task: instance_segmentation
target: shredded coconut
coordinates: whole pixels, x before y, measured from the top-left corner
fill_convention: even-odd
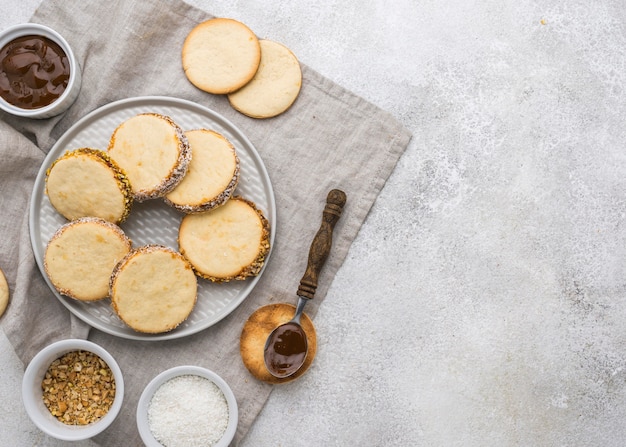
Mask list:
[[[228,424],[228,405],[222,391],[209,379],[193,375],[183,375],[171,379],[159,387],[150,402],[148,410],[148,416],[150,429],[154,437],[162,444],[167,447],[181,447],[212,446],[216,444],[224,434]]]

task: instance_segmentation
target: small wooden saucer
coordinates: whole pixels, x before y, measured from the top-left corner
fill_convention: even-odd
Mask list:
[[[267,338],[276,327],[291,320],[295,312],[295,306],[284,303],[277,303],[264,306],[255,311],[244,324],[240,338],[240,353],[244,364],[253,376],[259,380],[274,384],[290,382],[304,374],[312,363],[317,349],[315,328],[310,318],[306,314],[302,314],[301,324],[307,336],[308,348],[306,359],[302,367],[291,376],[281,379],[274,377],[267,369],[264,362],[264,348]]]

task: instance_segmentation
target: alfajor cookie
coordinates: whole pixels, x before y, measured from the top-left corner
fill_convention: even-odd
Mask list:
[[[233,108],[246,115],[255,118],[269,118],[280,114],[290,108],[298,96],[302,85],[302,74],[300,65],[296,57],[288,48],[281,44],[270,40],[261,40],[261,61],[258,69],[251,81],[240,89],[228,95],[229,102]]]
[[[46,192],[52,206],[63,216],[70,221],[83,217],[99,217],[116,224],[123,222],[128,216],[132,206],[133,198],[132,190],[127,176],[111,158],[103,151],[91,148],[80,148],[66,153],[54,161],[46,173]]]
[[[48,243],[44,255],[44,269],[50,281],[59,293],[74,299],[82,301],[94,301],[107,298],[109,290],[109,280],[112,272],[117,263],[131,251],[131,241],[118,226],[100,218],[90,217],[84,217],[69,222],[57,230]]]
[[[218,94],[224,94],[232,92],[240,88],[251,80],[255,74],[259,65],[261,57],[261,51],[258,39],[252,31],[244,24],[235,20],[226,18],[215,18],[201,23],[192,29],[183,43],[182,54],[182,64],[185,73],[190,82],[200,89],[209,93]]]
[[[3,315],[8,305],[10,293],[9,287],[5,276],[3,271],[0,268],[0,316]]]
[[[210,211],[187,215],[182,219],[179,230],[178,240],[180,253],[189,261],[198,276],[216,282],[226,282],[232,280],[242,280],[259,274],[270,249],[270,226],[268,221],[254,203],[239,197],[233,197],[223,205]]]
[[[190,265],[179,253],[168,247],[157,245],[147,245],[135,249],[119,262],[112,273],[110,281],[110,292],[112,307],[122,321],[137,332],[148,333],[159,333],[171,331],[187,319],[195,305],[197,297],[197,279]]]
[[[139,202],[164,196],[178,185],[187,172],[192,155],[187,139],[182,130],[170,117],[156,113],[142,113],[125,120],[115,130],[110,139],[107,153],[128,176],[134,197]]]
[[[189,142],[193,155],[188,171],[182,181],[169,193],[164,198],[166,203],[185,213],[193,213],[207,211],[224,204],[232,195],[238,183],[240,170],[238,157],[234,146],[224,137],[220,134],[211,130],[203,129],[198,129],[185,132]]]

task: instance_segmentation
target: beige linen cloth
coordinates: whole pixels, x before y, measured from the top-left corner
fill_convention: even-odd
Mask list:
[[[343,216],[336,228],[332,252],[320,278],[316,299],[306,307],[312,318],[378,194],[410,140],[410,134],[393,117],[303,65],[302,93],[289,111],[271,120],[254,120],[231,109],[226,98],[198,91],[184,76],[180,59],[182,43],[190,29],[212,16],[180,1],[143,0],[74,2],[45,0],[31,20],[50,26],[62,34],[74,49],[83,71],[83,86],[77,102],[64,114],[44,121],[21,119],[1,114],[0,129],[0,264],[10,284],[11,303],[0,323],[25,366],[37,351],[53,341],[71,337],[86,337],[108,349],[120,364],[127,384],[122,412],[112,426],[94,440],[103,445],[142,445],[135,423],[136,404],[143,388],[157,373],[176,365],[195,364],[214,370],[228,382],[236,394],[241,416],[234,444],[242,440],[270,394],[272,386],[255,380],[243,366],[239,353],[239,337],[244,323],[253,311],[270,302],[296,302],[295,291],[306,266],[307,250],[319,224],[326,194],[332,187],[346,191],[348,199]],[[225,116],[252,141],[265,163],[273,185],[277,206],[276,239],[268,266],[253,292],[236,310],[218,324],[191,336],[167,342],[131,341],[93,330],[70,313],[48,289],[33,257],[29,235],[29,203],[34,181],[46,153],[65,131],[88,112],[118,99],[148,95],[170,96],[187,99],[210,108]]]

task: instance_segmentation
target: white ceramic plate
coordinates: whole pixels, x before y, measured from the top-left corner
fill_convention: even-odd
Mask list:
[[[123,323],[112,310],[109,299],[90,303],[85,303],[60,295],[52,285],[44,271],[43,257],[47,243],[56,230],[67,221],[52,207],[45,192],[46,171],[57,158],[67,151],[83,147],[89,147],[106,150],[110,136],[121,122],[139,113],[154,112],[169,116],[185,130],[207,128],[218,132],[231,141],[238,153],[241,171],[239,184],[235,193],[253,201],[265,214],[271,225],[270,241],[273,247],[275,233],[276,211],[274,194],[268,174],[258,153],[247,137],[226,119],[212,110],[189,101],[167,97],[137,97],[114,102],[95,110],[73,125],[55,144],[45,159],[38,173],[34,186],[29,217],[31,241],[37,264],[49,287],[65,307],[82,320],[101,331],[124,338],[140,340],[158,340],[179,338],[196,333],[213,325],[231,313],[251,292],[261,275],[242,281],[217,284],[198,278],[198,301],[189,318],[175,330],[162,334],[143,334],[135,332]],[[162,244],[177,250],[178,227],[183,214],[166,205],[162,200],[151,200],[141,203],[135,203],[128,220],[120,225],[133,242],[134,247],[150,243]]]

